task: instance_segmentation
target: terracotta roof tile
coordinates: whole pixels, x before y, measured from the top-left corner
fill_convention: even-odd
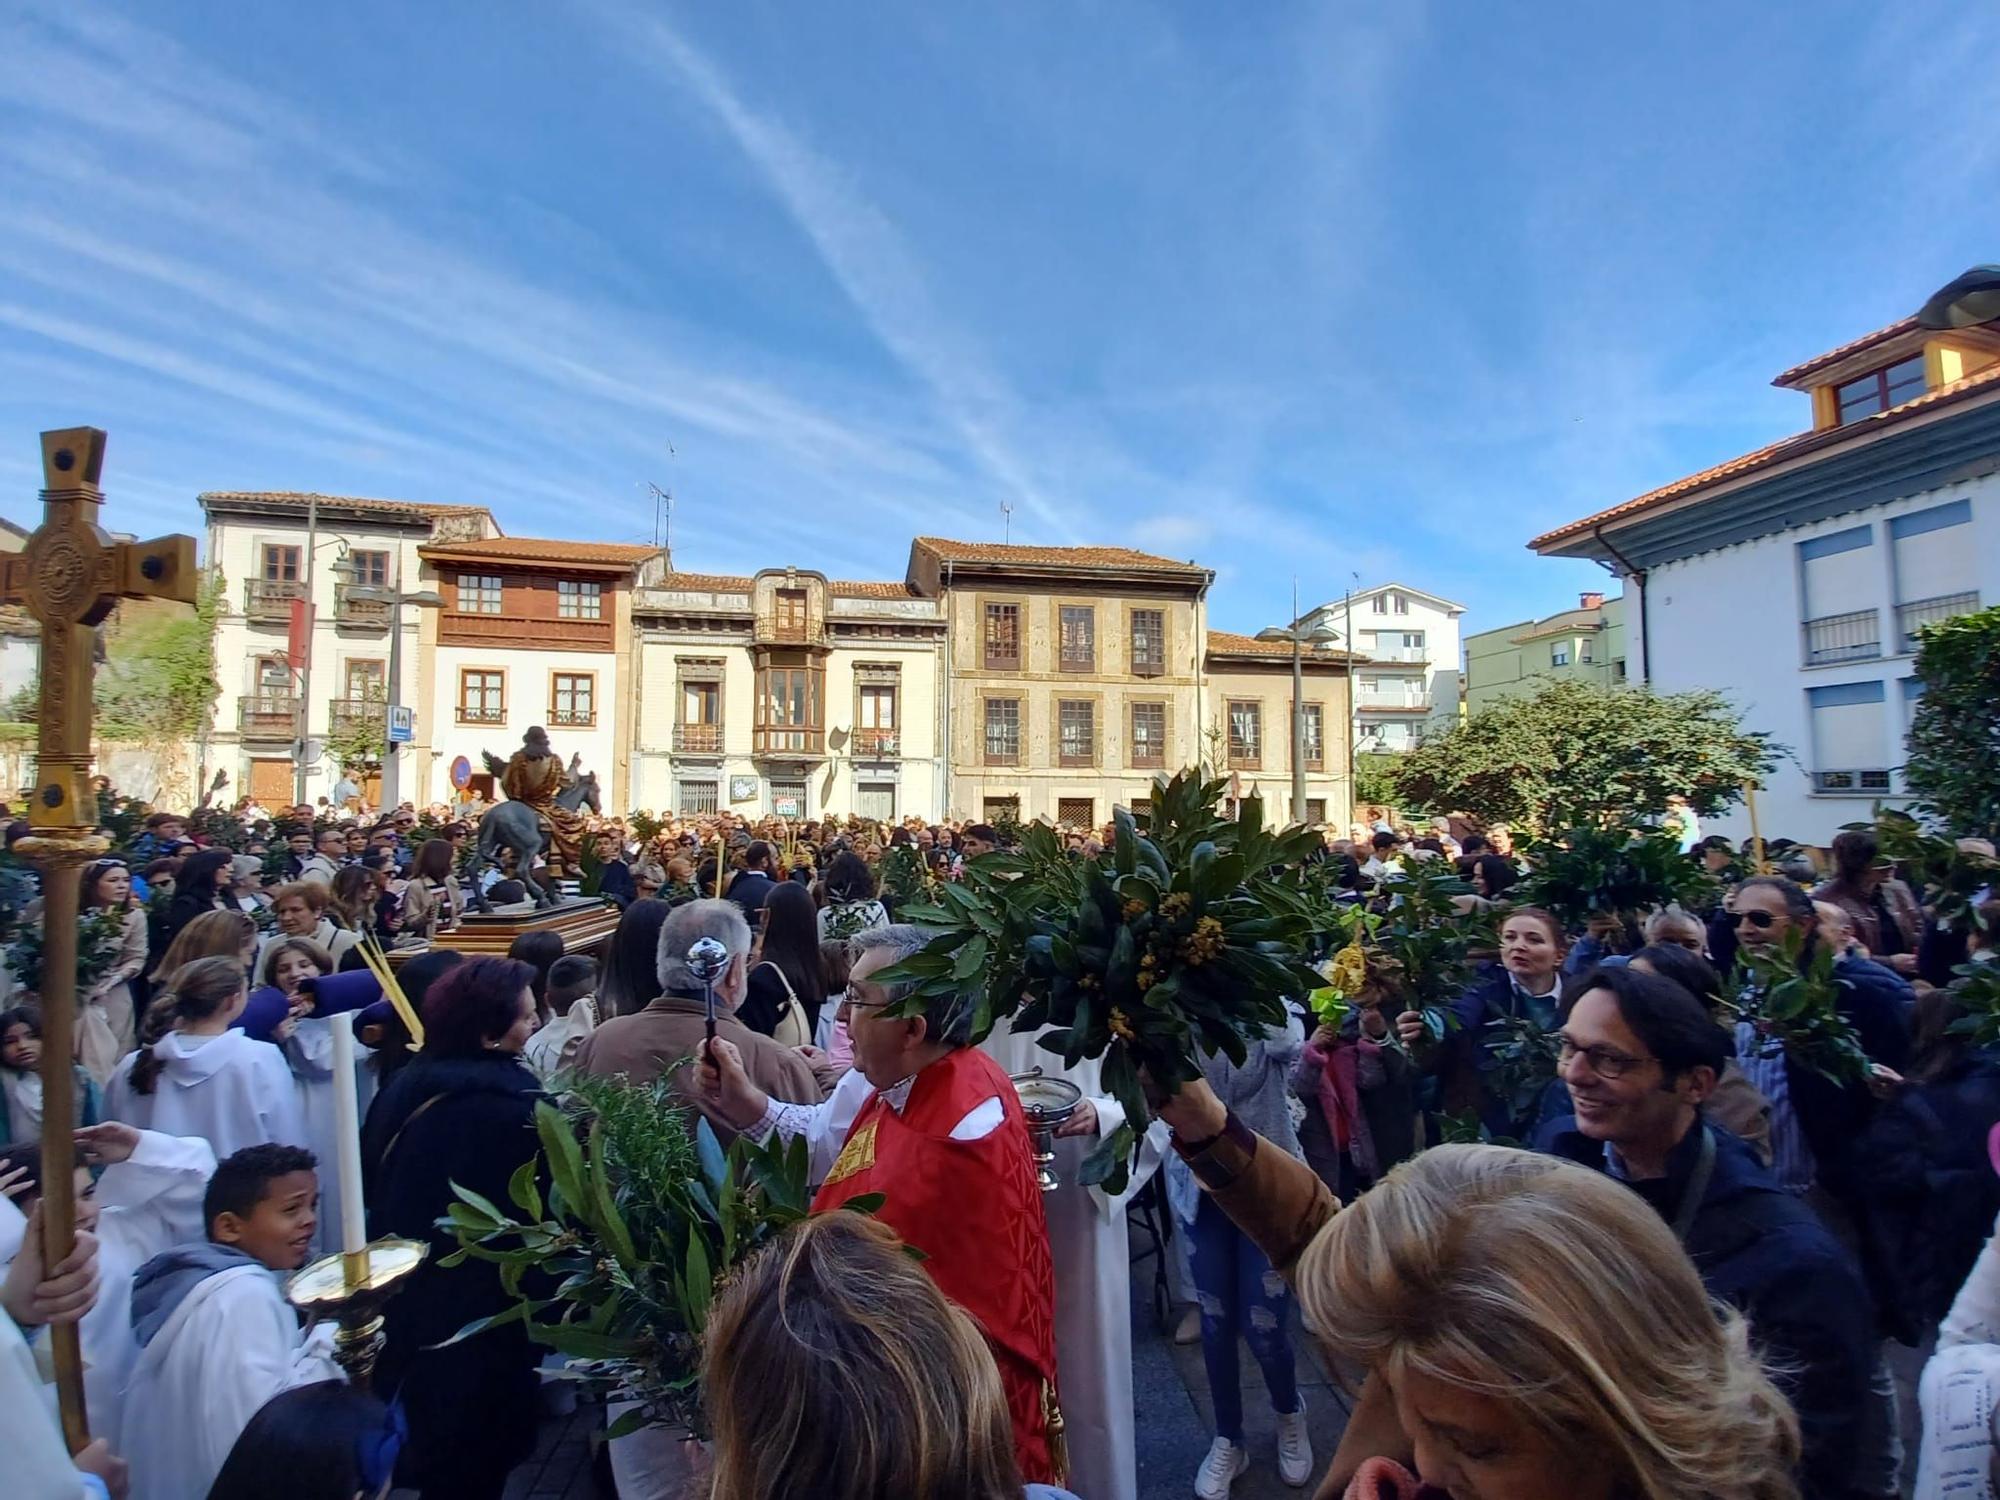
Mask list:
[[[372,498],[316,494],[309,492],[249,492],[215,491],[201,493],[197,500],[205,506],[210,502],[256,502],[294,504],[303,507],[313,500],[348,509],[428,517],[491,514],[485,506],[436,504]]]
[[[1210,630],[1207,634],[1207,653],[1214,654],[1267,658],[1290,662],[1293,647],[1287,642],[1264,642],[1254,637],[1227,631]],[[1348,661],[1348,653],[1335,648],[1322,647],[1305,653],[1304,659],[1308,664]]]
[[[1643,511],[1802,454],[1842,445],[1874,434],[1922,412],[1980,392],[2000,381],[2000,362],[1959,380],[1933,389],[1894,408],[1830,429],[1797,434],[1537,536],[1527,544],[1533,551],[1615,520],[1622,520]]]
[[[630,566],[655,555],[661,550],[649,545],[525,537],[497,537],[477,540],[442,542],[419,549],[425,557],[443,557],[503,560],[541,561]]]
[[[830,593],[835,597],[889,599],[905,599],[913,596],[913,592],[907,583],[900,581],[863,581],[831,580],[828,585]]]
[[[931,537],[917,537],[913,544],[934,554],[940,562],[1008,564],[1049,567],[1108,568],[1200,574],[1208,572],[1196,564],[1120,547],[1053,547],[967,542]]]
[[[1915,330],[1919,326],[1916,317],[1912,315],[1812,358],[1779,374],[1771,384],[1782,388],[1792,386],[1807,376],[1837,363],[1853,354],[1871,346]]]
[[[679,572],[664,575],[653,587],[660,589],[711,592],[736,592],[747,593],[752,589],[753,579],[746,575],[719,575]]]

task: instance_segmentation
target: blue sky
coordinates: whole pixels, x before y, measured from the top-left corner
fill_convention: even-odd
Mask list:
[[[794,564],[848,577],[900,577],[913,532],[999,539],[1006,502],[1015,540],[1133,544],[1215,566],[1214,623],[1246,630],[1284,616],[1296,572],[1303,603],[1392,577],[1468,603],[1471,630],[1557,609],[1600,574],[1526,553],[1528,536],[1805,425],[1804,398],[1767,386],[1779,368],[1902,315],[1968,263],[2000,259],[2000,12],[1965,3],[1613,6],[1065,4],[678,5],[617,1],[231,6],[10,4],[0,42],[0,509],[25,520],[39,479],[35,431],[84,422],[109,428],[110,523],[124,530],[196,529],[200,489],[286,488],[492,505],[510,533],[648,540],[653,480],[675,491],[678,565],[708,572]]]

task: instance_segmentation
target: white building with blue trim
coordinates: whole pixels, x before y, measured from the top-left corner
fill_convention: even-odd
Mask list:
[[[1749,724],[1790,749],[1758,800],[1762,834],[1824,844],[1845,823],[1868,818],[1875,803],[1902,800],[1906,732],[1920,686],[1912,675],[1915,633],[1922,625],[2000,602],[2000,327],[1931,330],[1911,316],[1785,372],[1773,383],[1809,395],[1813,428],[1540,536],[1529,545],[1542,555],[1598,559],[1624,580],[1629,680],[1665,692],[1704,687],[1722,689],[1743,709]],[[1739,839],[1750,830],[1740,806],[1718,828]]]

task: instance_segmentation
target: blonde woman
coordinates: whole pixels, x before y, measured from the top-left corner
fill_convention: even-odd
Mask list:
[[[799,1224],[745,1266],[717,1303],[707,1327],[702,1387],[714,1438],[710,1500],[878,1500],[882,1497],[949,1497],[960,1500],[1076,1500],[1065,1490],[1021,1483],[999,1373],[982,1334],[967,1314],[947,1300],[887,1226],[865,1215],[829,1212]],[[827,1404],[828,1392],[840,1393],[837,1420]]]
[[[247,968],[256,954],[258,938],[255,922],[241,911],[232,909],[217,909],[199,915],[182,927],[149,977],[157,988],[166,988],[184,965],[206,957],[230,957]]]
[[[1369,1379],[1318,1496],[1409,1496],[1420,1483],[1458,1500],[1796,1500],[1797,1419],[1752,1353],[1742,1317],[1716,1305],[1659,1213],[1621,1183],[1573,1163],[1498,1146],[1439,1146],[1402,1165],[1352,1205],[1341,1210],[1308,1167],[1249,1132],[1200,1081],[1186,1085],[1160,1108],[1204,1188],[1295,1283],[1310,1327],[1341,1359],[1366,1371]]]

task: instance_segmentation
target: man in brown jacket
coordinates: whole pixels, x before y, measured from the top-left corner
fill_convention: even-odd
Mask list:
[[[737,1134],[720,1112],[704,1102],[688,1071],[698,1065],[706,1031],[702,984],[688,972],[684,957],[692,944],[703,938],[716,938],[731,954],[730,966],[716,984],[717,1037],[734,1043],[754,1084],[774,1099],[790,1103],[817,1104],[823,1095],[807,1056],[743,1025],[733,1013],[746,994],[750,932],[741,909],[732,900],[698,900],[674,909],[661,928],[657,962],[662,994],[638,1013],[606,1020],[586,1039],[576,1056],[575,1067],[585,1075],[626,1078],[644,1084],[666,1074],[676,1093],[707,1117],[725,1147]]]

